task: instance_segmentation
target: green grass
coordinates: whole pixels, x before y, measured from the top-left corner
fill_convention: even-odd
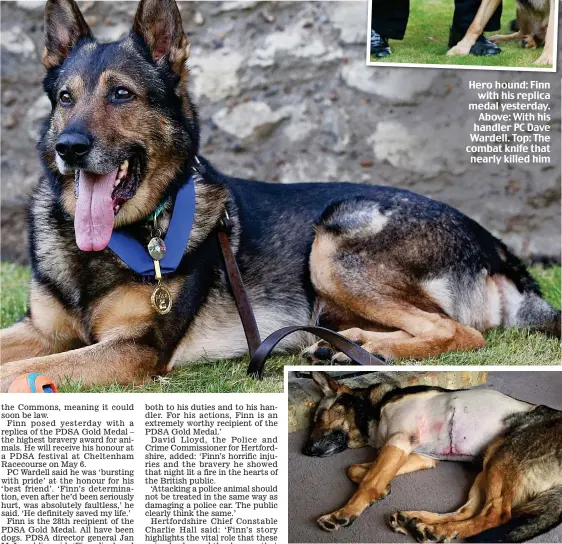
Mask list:
[[[301,364],[301,358],[297,356],[275,357],[269,360],[266,365],[266,376],[262,381],[246,377],[246,370],[250,359],[244,358],[231,360],[217,361],[188,365],[178,369],[166,376],[157,378],[149,385],[124,387],[117,385],[102,387],[86,388],[79,384],[67,382],[58,387],[60,391],[67,392],[131,392],[154,393],[177,393],[181,392],[204,393],[277,393],[283,391],[283,367],[287,364],[294,365]]]
[[[0,328],[5,328],[17,321],[25,314],[27,307],[27,295],[30,273],[28,268],[5,262],[0,263],[0,284],[1,288],[0,307]]]
[[[515,67],[549,69],[548,65],[538,67],[532,64],[541,55],[542,49],[522,49],[520,39],[500,44],[502,51],[499,55],[484,57],[477,57],[473,55],[447,57],[449,28],[451,24],[453,15],[453,2],[449,0],[416,0],[411,3],[409,20],[405,36],[402,41],[390,40],[392,55],[381,59],[371,57],[371,61],[388,63],[437,64],[444,64],[464,66],[472,66]],[[515,0],[505,0],[503,4],[502,27],[500,31],[487,33],[488,37],[495,34],[510,34],[509,24],[511,20],[515,18]]]
[[[272,358],[267,364],[265,380],[259,381],[245,377],[248,358],[188,365],[163,378],[158,379],[148,385],[124,387],[116,385],[107,387],[86,388],[76,383],[58,384],[61,391],[68,392],[224,392],[280,392],[283,388],[283,365],[305,364],[298,355]],[[453,365],[549,365],[560,364],[560,344],[557,340],[523,329],[496,329],[485,334],[487,346],[478,352],[450,353],[421,361],[404,360],[394,364]],[[29,273],[27,268],[7,263],[0,263],[1,294],[0,299],[0,322],[3,329],[22,317],[26,310]],[[545,298],[556,308],[561,307],[561,270],[559,266],[546,269],[535,267],[531,270],[543,290]]]

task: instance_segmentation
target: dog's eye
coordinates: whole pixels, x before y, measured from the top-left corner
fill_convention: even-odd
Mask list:
[[[72,99],[70,93],[67,91],[61,91],[58,98],[59,102],[62,106],[68,106],[72,105]]]
[[[117,87],[114,92],[114,96],[113,97],[116,102],[127,102],[131,100],[135,97],[134,93],[128,89],[124,87]]]

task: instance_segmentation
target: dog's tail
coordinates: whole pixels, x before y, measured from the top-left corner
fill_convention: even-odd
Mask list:
[[[544,533],[562,522],[562,487],[556,487],[542,493],[521,507],[514,509],[510,521],[503,525],[483,532],[467,539],[467,542],[491,543],[496,542],[524,542]]]
[[[528,327],[533,330],[539,331],[558,338],[561,338],[561,311],[553,308],[547,301],[543,299],[540,287],[519,258],[512,254],[503,243],[497,240],[496,251],[499,257],[499,273],[507,279],[510,286],[503,289],[503,325]]]

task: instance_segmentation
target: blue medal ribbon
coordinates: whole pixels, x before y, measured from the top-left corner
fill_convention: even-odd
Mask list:
[[[165,256],[159,261],[162,275],[173,273],[178,267],[182,259],[189,240],[193,225],[195,213],[195,175],[192,175],[189,179],[179,190],[177,194],[169,227],[164,239],[166,250]],[[148,252],[147,247],[143,245],[127,232],[123,230],[113,230],[108,246],[123,262],[137,274],[150,277],[155,275],[154,262]]]

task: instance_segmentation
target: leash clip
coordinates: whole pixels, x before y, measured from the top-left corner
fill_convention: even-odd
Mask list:
[[[228,233],[232,231],[233,224],[231,219],[226,208],[225,208],[224,212],[224,216],[219,220],[219,227],[223,232],[227,232]]]
[[[194,159],[196,165],[191,168],[195,171],[196,171],[203,176],[206,172],[206,168],[201,162],[198,157],[199,156],[195,156]]]

